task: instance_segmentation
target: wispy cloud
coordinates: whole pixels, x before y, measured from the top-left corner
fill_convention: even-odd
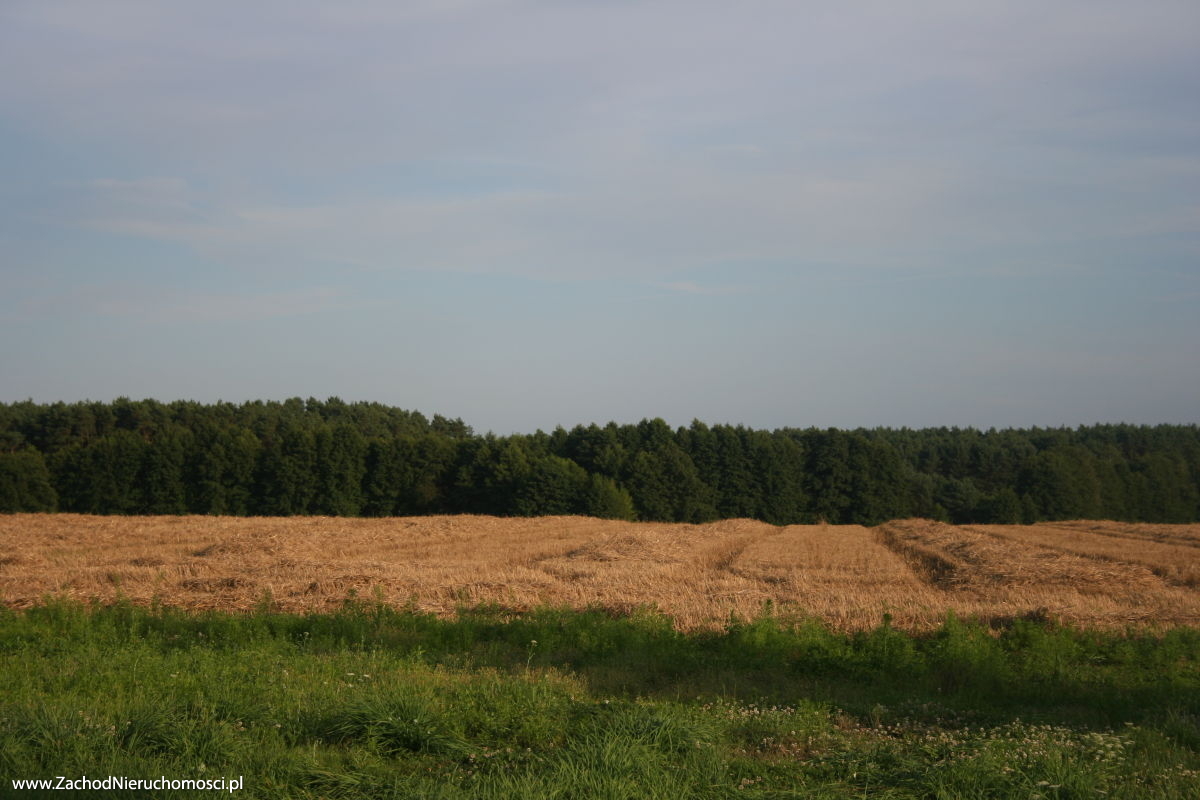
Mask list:
[[[859,262],[910,269],[954,253],[949,269],[971,271],[969,252],[1188,224],[1180,209],[1194,203],[1193,182],[1174,169],[1148,178],[1157,137],[1179,142],[1200,131],[1200,113],[1139,98],[1200,87],[1180,69],[1200,65],[1189,34],[1200,13],[1184,4],[1165,4],[1135,19],[1116,6],[1074,2],[1051,12],[1034,3],[974,3],[970,11],[942,2],[817,13],[782,2],[735,15],[722,3],[600,4],[472,3],[408,7],[367,2],[345,9],[270,4],[236,12],[203,6],[32,4],[8,11],[9,35],[0,34],[0,98],[29,125],[64,131],[121,154],[124,161],[171,168],[175,178],[112,173],[93,179],[83,224],[92,229],[179,243],[232,263],[314,262],[564,277],[633,276],[654,280],[724,260]],[[447,185],[407,176],[398,166],[474,160],[525,164],[554,184],[550,189],[495,188],[468,174]]]
[[[711,286],[701,285],[691,281],[662,282],[660,285],[675,292],[709,296],[719,296],[741,294],[751,291],[751,287],[743,286]]]
[[[933,370],[899,343],[918,323],[958,315],[954,336],[976,344],[982,323],[1023,343],[1022,324],[1075,312],[1047,338],[1113,327],[1155,352],[1200,336],[1182,303],[1150,303],[1154,297],[1188,297],[1196,270],[1200,167],[1200,4],[1173,0],[1126,3],[1091,0],[812,4],[767,0],[748,9],[713,0],[613,3],[510,0],[215,3],[65,0],[0,4],[0,143],[8,157],[0,198],[4,321],[26,340],[38,340],[39,313],[97,314],[164,335],[173,320],[209,325],[262,318],[287,320],[284,348],[320,314],[354,308],[383,328],[395,320],[371,304],[366,285],[396,299],[417,284],[443,317],[459,313],[463,286],[507,287],[512,303],[541,292],[521,321],[532,329],[551,306],[606,319],[597,296],[648,295],[617,306],[628,341],[652,341],[634,372],[625,354],[608,362],[614,395],[641,396],[621,381],[652,381],[666,361],[685,365],[693,342],[711,335],[729,356],[711,368],[774,387],[760,402],[791,415],[801,397],[833,412],[889,394],[844,380],[846,353],[861,355],[860,375],[943,375],[965,404],[976,391],[959,367]],[[455,323],[462,336],[431,357],[430,375],[457,373],[450,397],[492,394],[466,390],[481,331],[512,328],[509,305],[488,296]],[[799,351],[787,343],[828,341],[815,320],[840,305],[871,308],[834,336],[840,347]],[[537,369],[502,391],[527,398],[555,336],[531,329],[524,350]],[[685,294],[736,307],[717,330]],[[743,358],[747,351],[808,364],[784,374]],[[995,370],[1023,376],[1014,361],[1038,362],[1019,349]],[[750,315],[744,293],[782,313]],[[1083,312],[1094,305],[1132,310],[1093,319]],[[612,345],[599,336],[591,349],[601,361]],[[1188,362],[1171,374],[1195,375]]]
[[[68,287],[44,285],[36,292],[27,295],[17,312],[23,318],[32,319],[64,314],[73,316],[90,315],[120,319],[127,322],[145,322],[157,325],[202,324],[295,317],[370,306],[370,302],[353,296],[343,289],[332,287],[308,287],[270,291],[233,290],[225,291],[193,290],[133,285],[80,285]]]
[[[329,287],[312,287],[279,291],[255,293],[189,293],[160,299],[138,311],[126,303],[114,302],[111,298],[97,309],[103,313],[124,317],[140,313],[155,321],[216,322],[239,320],[249,320],[310,315],[345,309],[359,305],[342,290]]]
[[[122,202],[145,206],[149,205],[182,208],[190,208],[188,182],[182,178],[174,177],[153,176],[131,180],[122,180],[110,178],[99,178],[89,182],[87,187],[93,190],[107,203],[118,203]]]

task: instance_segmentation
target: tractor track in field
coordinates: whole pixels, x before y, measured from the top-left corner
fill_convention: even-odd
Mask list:
[[[0,514],[0,603],[23,609],[56,597],[82,602],[159,604],[191,609],[253,610],[265,604],[284,612],[329,611],[354,598],[447,615],[476,604],[497,604],[517,612],[544,605],[600,608],[622,613],[649,606],[670,616],[681,629],[721,627],[731,616],[752,617],[767,607],[795,618],[813,617],[841,630],[871,630],[887,613],[895,625],[915,630],[936,628],[947,612],[988,620],[1008,620],[1042,613],[1078,624],[1106,627],[1192,623],[1200,618],[1200,526],[1154,526],[1085,521],[1034,526],[956,526],[925,520],[898,520],[872,528],[853,525],[774,525],[743,519],[702,524],[638,523],[577,517],[503,518],[470,515],[380,519],[327,518],[105,517],[69,514]]]

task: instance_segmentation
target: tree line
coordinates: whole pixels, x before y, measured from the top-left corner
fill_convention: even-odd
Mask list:
[[[292,398],[283,402],[216,403],[137,401],[121,398],[109,403],[0,404],[0,512],[59,511],[105,514],[179,514],[380,516],[455,513],[510,515],[584,514],[608,518],[690,522],[745,516],[776,524],[819,522],[868,524],[915,516],[960,523],[1015,523],[1082,518],[1154,522],[1200,521],[1200,429],[1194,425],[1098,425],[1067,429],[756,429],[699,422],[673,429],[661,419],[504,436],[477,434],[462,421],[370,403]]]

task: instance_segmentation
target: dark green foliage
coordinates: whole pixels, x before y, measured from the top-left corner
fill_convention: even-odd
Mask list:
[[[672,502],[672,490],[660,461],[655,454],[648,452],[639,452],[629,468],[629,481],[633,495],[637,498],[636,505],[639,518],[646,520],[673,520],[675,513]]]
[[[508,515],[587,514],[614,518],[693,522],[745,516],[779,524],[818,522],[868,524],[912,516],[962,523],[1006,523],[1077,518],[1109,518],[1128,521],[1187,522],[1200,520],[1200,429],[1194,426],[1101,425],[1076,429],[778,430],[769,432],[700,422],[674,430],[661,419],[508,436],[476,435],[463,422],[374,404],[295,398],[280,403],[202,404],[120,398],[112,403],[0,404],[0,509],[128,513],[399,515],[461,512]]]
[[[597,474],[591,474],[588,479],[588,484],[585,490],[582,511],[585,515],[608,519],[634,520],[636,513],[632,498],[627,490],[621,487],[613,479]]]
[[[327,426],[318,431],[315,440],[315,461],[317,482],[314,495],[314,509],[317,513],[335,516],[357,516],[361,511],[364,500],[362,489],[365,469],[366,442],[356,429],[345,423],[338,423],[331,428]]]
[[[832,523],[848,520],[852,512],[852,497],[854,478],[850,466],[850,435],[840,431],[831,430],[825,432],[809,431],[804,438],[808,451],[807,476],[807,493],[813,499],[811,509],[816,520]]]
[[[762,490],[755,467],[750,440],[751,432],[742,427],[717,426],[713,431],[717,444],[717,508],[719,516],[726,518],[752,518],[758,515],[762,498]],[[800,461],[792,465],[789,476],[796,482],[803,480],[805,474],[804,463]]]
[[[502,444],[494,437],[490,435],[481,439],[467,442],[459,451],[459,465],[454,482],[451,503],[454,508],[473,513],[489,513],[510,514],[515,513],[515,492],[530,470],[528,450],[521,443],[513,441]]]
[[[77,489],[71,496],[66,510],[103,514],[130,514],[145,510],[145,493],[139,479],[143,472],[143,460],[147,457],[148,443],[137,434],[125,429],[119,429],[95,441],[85,449],[72,449],[68,451],[70,458],[61,463],[67,475],[59,490],[61,498],[68,487]]]
[[[1005,486],[993,495],[983,497],[975,507],[974,521],[992,524],[1020,524],[1022,520],[1023,509],[1021,499],[1011,487]]]
[[[806,479],[810,515],[814,518],[832,523],[876,524],[889,519],[911,515],[907,496],[912,492],[911,478],[906,479],[904,465],[896,448],[885,439],[858,431],[846,432],[835,430],[821,431],[811,430],[793,434],[807,454]]]
[[[206,426],[199,429],[185,461],[185,487],[188,492],[188,509],[193,513],[247,515],[256,502],[254,494],[256,469],[262,448],[258,438],[249,430],[218,429]]]
[[[162,431],[145,447],[140,478],[143,492],[142,507],[148,514],[183,514],[187,509],[184,479],[185,458],[192,435],[190,431],[173,427]]]
[[[56,510],[57,494],[52,484],[50,473],[40,452],[32,449],[24,449],[16,452],[0,452],[0,513],[23,512],[43,512]]]
[[[903,494],[903,466],[897,453],[886,441],[851,434],[849,461],[852,491],[849,515],[841,521],[861,524],[874,525],[888,520],[907,516]]]
[[[939,479],[933,475],[925,472],[915,472],[910,467],[903,479],[907,501],[907,508],[910,516],[943,521],[948,521],[949,517],[948,510],[938,502]]]
[[[316,470],[316,445],[313,433],[303,428],[290,426],[265,443],[259,459],[257,513],[283,516],[310,513],[314,511],[318,476]]]
[[[513,510],[516,514],[526,516],[577,514],[586,512],[586,494],[589,484],[588,475],[583,468],[568,459],[548,455],[536,459],[529,465],[516,488]]]
[[[717,518],[712,489],[701,481],[697,468],[688,455],[674,443],[668,442],[656,451],[641,451],[635,457],[629,471],[629,484],[640,518],[645,520],[701,522]]]
[[[792,438],[774,437],[762,432],[755,432],[751,441],[751,451],[754,456],[755,469],[753,474],[758,476],[762,494],[752,512],[742,516],[756,517],[772,524],[781,525],[790,524],[807,519],[807,497],[803,489],[804,455],[802,446]]]
[[[1136,459],[1131,465],[1130,483],[1132,488],[1131,515],[1134,519],[1164,523],[1187,522],[1194,520],[1200,494],[1194,481],[1189,474],[1187,465],[1181,455],[1155,452]]]
[[[447,510],[446,485],[451,475],[459,447],[454,440],[433,434],[422,434],[411,438],[397,438],[371,441],[368,445],[363,486],[365,501],[363,513],[372,516],[427,514]]]
[[[984,512],[982,508],[985,499],[973,480],[969,478],[956,479],[952,478],[945,478],[940,481],[935,495],[937,507],[943,509],[947,520],[955,524],[959,524],[982,519]]]
[[[1023,494],[1028,495],[1037,507],[1039,519],[1056,520],[1094,517],[1100,510],[1099,484],[1092,466],[1093,457],[1086,449],[1075,447],[1058,447],[1038,453],[1029,460],[1019,479],[1019,486]]]

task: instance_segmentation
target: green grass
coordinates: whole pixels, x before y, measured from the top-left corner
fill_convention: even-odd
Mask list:
[[[1103,634],[1020,620],[998,634],[952,618],[930,636],[912,636],[883,625],[866,635],[838,635],[813,622],[733,621],[722,632],[684,635],[651,611],[616,619],[601,612],[546,609],[520,616],[496,608],[465,609],[453,621],[356,602],[333,615],[189,614],[167,608],[97,607],[54,603],[24,612],[0,611],[0,796],[35,797],[37,791],[13,791],[11,779],[116,776],[183,779],[245,776],[244,798],[1200,798],[1200,631]],[[147,796],[126,792],[80,790],[73,797]],[[221,796],[219,792],[161,791],[155,797]]]

